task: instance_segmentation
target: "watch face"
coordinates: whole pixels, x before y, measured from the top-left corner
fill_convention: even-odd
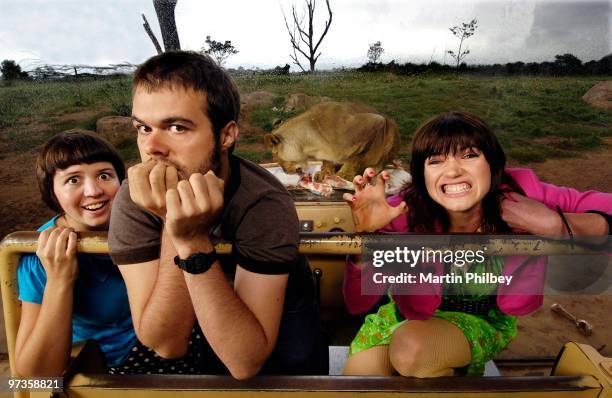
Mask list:
[[[174,258],[175,262],[180,268],[186,272],[194,274],[199,274],[207,271],[214,263],[218,258],[214,250],[210,253],[203,253],[199,252],[189,256],[187,259],[181,259],[177,256]]]
[[[206,258],[201,254],[203,253],[196,253],[198,254],[191,255],[188,259],[189,262],[191,260],[190,266],[191,264],[191,271],[194,272],[198,273],[206,271],[213,264],[207,264]]]

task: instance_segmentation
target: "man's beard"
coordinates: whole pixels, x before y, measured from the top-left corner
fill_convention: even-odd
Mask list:
[[[192,174],[197,173],[205,174],[211,169],[218,177],[220,172],[221,162],[221,138],[219,134],[218,136],[215,136],[215,141],[213,150],[210,156],[202,161],[198,166],[191,168],[184,167],[184,166],[177,162],[172,161],[168,158],[155,156],[147,157],[140,155],[143,162],[152,160],[176,168],[178,174],[179,180],[188,180]]]
[[[211,170],[218,176],[219,174],[221,151],[220,135],[215,137],[215,146],[210,157],[204,160],[196,167],[192,169],[188,169],[180,166],[176,164],[174,166],[177,168],[180,181],[181,180],[188,180],[191,175],[195,173],[199,173],[204,174]]]

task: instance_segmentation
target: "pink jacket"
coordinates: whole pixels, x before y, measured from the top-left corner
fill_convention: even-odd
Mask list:
[[[545,280],[547,261],[547,257],[512,256],[506,257],[503,272],[504,276],[514,275],[513,282],[510,286],[503,285],[498,288],[497,303],[500,310],[507,314],[517,316],[529,314],[541,306],[543,299],[542,294]],[[571,188],[554,186],[540,181],[533,171],[528,169],[510,168],[506,170],[524,191],[526,196],[542,203],[552,209],[558,204],[565,213],[581,213],[591,210],[598,210],[612,214],[612,194],[593,191],[581,192]],[[403,315],[409,319],[428,319],[441,304],[441,284],[418,283],[407,285],[395,285],[391,287],[391,294]],[[367,264],[360,270],[350,259],[346,265],[343,288],[344,299],[349,312],[355,314],[369,310],[387,290],[388,286],[380,284],[373,285],[376,295],[361,295],[361,282],[362,272],[370,281],[375,269]],[[379,231],[383,232],[408,232],[407,217],[403,214]],[[396,205],[401,202],[402,197],[394,196],[389,198],[389,204]],[[444,272],[442,264],[435,264],[436,274],[440,275]],[[524,294],[524,292],[533,292],[533,294]],[[409,290],[413,294],[406,294]]]

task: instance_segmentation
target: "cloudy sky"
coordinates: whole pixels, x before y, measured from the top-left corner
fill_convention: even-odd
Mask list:
[[[445,50],[455,50],[458,43],[447,28],[475,18],[479,21],[477,32],[467,43],[471,53],[465,60],[469,63],[480,63],[553,60],[555,54],[572,53],[584,61],[601,58],[611,52],[612,34],[612,0],[355,0],[331,0],[334,21],[323,44],[318,66],[324,68],[361,65],[365,60],[368,44],[380,40],[385,50],[382,61],[415,62],[453,63]],[[73,64],[104,65],[123,62],[140,63],[156,52],[143,29],[141,15],[145,14],[161,42],[152,0],[0,0],[0,59],[15,59],[25,70],[41,64]],[[240,52],[226,62],[229,67],[270,67],[290,63],[290,47],[281,9],[290,12],[291,3],[302,4],[302,0],[178,0],[176,18],[182,49],[200,50],[207,34],[220,41],[231,40]],[[317,11],[324,15],[325,8],[323,0],[319,0]]]

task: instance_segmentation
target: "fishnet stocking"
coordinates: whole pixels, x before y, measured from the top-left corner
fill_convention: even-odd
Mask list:
[[[471,358],[471,349],[467,339],[463,333],[458,327],[443,319],[433,317],[423,321],[408,321],[394,332],[389,349],[390,361],[394,369],[402,375],[422,378],[431,377],[449,376],[454,374],[454,369],[469,365]]]
[[[380,345],[365,350],[349,356],[345,365],[343,372],[344,375],[350,375],[389,376],[394,374],[394,371],[391,365],[389,357],[389,345]]]

